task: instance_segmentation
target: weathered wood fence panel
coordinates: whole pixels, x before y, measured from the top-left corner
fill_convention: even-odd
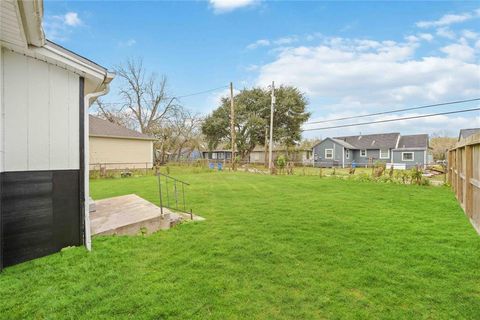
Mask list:
[[[480,134],[475,134],[457,143],[455,147],[448,152],[448,180],[457,198],[476,230],[480,233]]]

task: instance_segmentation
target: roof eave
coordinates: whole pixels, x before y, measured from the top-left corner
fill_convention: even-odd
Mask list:
[[[44,46],[46,42],[44,32],[42,27],[43,13],[43,0],[19,0],[18,5],[25,35],[28,44],[33,46],[40,47]]]
[[[151,137],[132,137],[124,136],[106,135],[94,134],[90,133],[89,135],[90,137],[109,138],[119,139],[138,140],[151,141],[155,141],[158,139]]]

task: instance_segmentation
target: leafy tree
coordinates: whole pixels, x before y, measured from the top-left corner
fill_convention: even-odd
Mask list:
[[[270,122],[270,113],[271,96],[270,89],[254,88],[243,90],[234,97],[236,141],[236,149],[241,158],[245,158],[257,145],[265,145],[266,136]],[[299,143],[301,139],[301,125],[309,118],[310,113],[306,111],[307,99],[296,87],[282,86],[275,91],[276,98],[273,137],[274,142],[287,146],[293,146]],[[210,149],[215,149],[220,143],[230,144],[231,139],[230,130],[230,98],[226,97],[221,100],[221,105],[209,116],[205,120],[202,126],[202,132],[205,136]]]

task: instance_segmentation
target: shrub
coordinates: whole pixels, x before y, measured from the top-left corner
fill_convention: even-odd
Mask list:
[[[283,155],[281,155],[277,158],[276,163],[280,170],[283,170],[287,163],[287,160],[285,156]]]

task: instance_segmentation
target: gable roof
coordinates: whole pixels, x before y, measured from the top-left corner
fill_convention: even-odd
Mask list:
[[[468,137],[474,134],[479,133],[480,133],[480,128],[472,128],[468,129],[461,129],[459,133],[458,141],[459,141]]]
[[[345,147],[346,148],[352,149],[356,149],[357,148],[343,140],[335,138],[328,138],[326,139],[330,139],[335,142]]]
[[[384,134],[375,134],[363,135],[351,136],[335,137],[332,139],[340,140],[345,142],[350,145],[352,149],[372,149],[391,148],[395,148],[399,137],[401,133],[386,133]]]
[[[400,138],[397,148],[401,149],[402,148],[420,148],[427,149],[429,145],[429,139],[428,134],[418,134],[416,135],[402,135]]]
[[[152,137],[134,130],[129,129],[125,127],[115,124],[103,119],[90,115],[89,116],[89,136],[98,137],[124,138],[127,139],[152,140],[157,140]]]

